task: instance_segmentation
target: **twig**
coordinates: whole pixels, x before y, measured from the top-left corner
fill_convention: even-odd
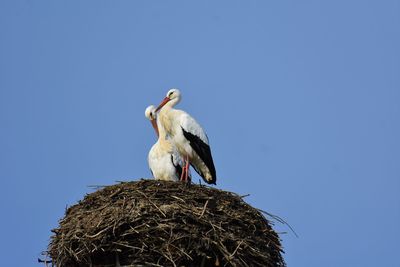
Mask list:
[[[140,250],[142,250],[142,248],[137,247],[125,244],[118,242],[111,242],[114,244],[122,246],[129,248]]]
[[[122,191],[122,188],[120,188],[118,189],[108,197],[112,198],[113,197]]]
[[[297,238],[298,238],[298,235],[297,234],[291,226],[290,224],[285,221],[285,220],[278,216],[267,212],[263,210],[259,209],[256,209],[263,213],[269,216],[282,224],[287,225]]]
[[[88,185],[86,186],[92,189],[101,189],[107,187],[107,185]]]
[[[48,259],[41,260],[43,259],[38,258],[38,263],[45,263],[47,267],[47,263],[52,263],[52,260],[46,260]]]
[[[163,265],[161,265],[153,263],[147,262],[143,262],[148,266],[154,266],[159,267],[163,267]]]
[[[241,240],[238,245],[234,251],[229,257],[231,258],[235,255],[238,250],[240,246],[244,241],[245,240]]]
[[[183,253],[185,255],[192,261],[193,261],[193,258],[188,254],[180,248],[176,246],[171,243],[168,245],[170,245],[177,249]]]
[[[209,200],[208,198],[205,204],[199,217],[200,218],[204,215],[205,211],[209,201]]]
[[[86,234],[86,236],[90,238],[94,238],[98,236],[109,229],[111,227],[107,227],[105,228],[97,233],[98,234],[92,235],[90,235]]]
[[[184,199],[183,201],[183,199],[176,196],[171,195],[171,197],[172,197],[183,202],[184,203],[186,203]]]
[[[144,196],[158,211],[160,211],[161,214],[165,217],[167,217],[165,213],[153,202],[152,202],[148,196],[144,193],[138,190],[135,190]]]

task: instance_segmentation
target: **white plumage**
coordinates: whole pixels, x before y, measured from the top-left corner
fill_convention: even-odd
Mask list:
[[[163,127],[157,122],[155,108],[154,106],[150,106],[146,108],[145,115],[151,122],[158,136],[158,140],[152,147],[149,152],[148,157],[148,163],[153,176],[157,180],[162,180],[179,181],[181,176],[184,165],[184,161],[175,146],[173,146],[167,138],[166,133]]]
[[[208,138],[204,130],[194,118],[184,111],[172,108],[181,101],[181,95],[179,89],[172,89],[168,91],[167,95],[159,106],[156,111],[160,110],[158,117],[158,125],[162,126],[166,133],[171,138],[171,142],[175,145],[179,152],[186,161],[184,172],[188,170],[190,163],[199,175],[203,178],[205,182],[212,184],[216,184],[216,173],[212,157]]]

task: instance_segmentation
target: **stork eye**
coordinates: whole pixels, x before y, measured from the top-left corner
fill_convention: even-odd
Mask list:
[[[170,92],[168,95],[168,97],[171,97],[173,93],[174,92]]]

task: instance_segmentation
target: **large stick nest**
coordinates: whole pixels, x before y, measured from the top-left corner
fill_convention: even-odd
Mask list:
[[[189,185],[183,183],[151,180],[142,180],[103,187],[97,191],[88,195],[77,204],[67,209],[65,217],[61,220],[58,228],[53,230],[54,234],[49,245],[49,253],[55,266],[128,266],[285,266],[281,253],[283,252],[278,235],[272,228],[270,222],[256,209],[245,203],[240,196],[233,193],[195,184]]]

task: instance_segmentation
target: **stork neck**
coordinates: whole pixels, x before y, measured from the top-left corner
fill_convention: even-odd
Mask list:
[[[175,110],[171,106],[167,106],[165,105],[160,111],[158,115],[158,119],[159,125],[164,129],[162,130],[165,137],[173,135],[175,122],[175,115],[174,117]],[[160,137],[161,135],[161,130],[160,132]]]
[[[172,150],[172,146],[170,142],[167,138],[167,133],[165,129],[159,121],[159,120],[156,121],[158,122],[159,136],[158,141],[160,149],[171,152]]]
[[[170,116],[172,115],[171,114],[174,109],[172,104],[171,106],[169,101],[160,111],[159,114],[159,118],[161,118],[160,123],[161,124],[165,123],[166,121],[166,120],[170,121],[174,118]],[[168,127],[166,127],[167,129],[166,131],[168,132]],[[157,121],[159,121],[158,119]],[[164,130],[165,132],[165,129]]]
[[[164,106],[167,107],[171,109],[172,108],[180,102],[181,98],[179,95],[178,97],[171,100]]]
[[[159,135],[159,140],[165,140],[167,135],[166,131],[159,119],[157,119],[157,124]]]

